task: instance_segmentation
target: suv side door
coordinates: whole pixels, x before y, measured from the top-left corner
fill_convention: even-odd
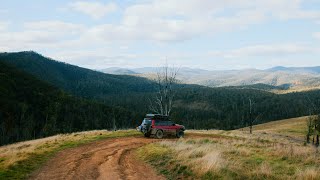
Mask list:
[[[167,121],[155,120],[155,127],[156,129],[160,129],[164,131],[164,133],[170,133],[170,127],[166,124],[168,124]]]
[[[167,121],[167,125],[168,129],[171,134],[176,134],[176,128],[175,123],[171,121]]]

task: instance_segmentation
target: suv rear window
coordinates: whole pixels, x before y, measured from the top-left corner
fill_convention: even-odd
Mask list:
[[[151,125],[150,124],[152,123],[150,119],[145,118],[142,123],[143,124]]]

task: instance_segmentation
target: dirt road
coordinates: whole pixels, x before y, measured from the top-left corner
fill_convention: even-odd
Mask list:
[[[30,179],[41,179],[45,180],[64,179],[99,179],[103,180],[130,179],[165,179],[164,177],[157,175],[155,171],[148,165],[136,159],[134,155],[133,150],[148,143],[155,141],[155,139],[150,139],[135,137],[129,137],[127,138],[121,138],[104,140],[91,143],[75,148],[62,151],[57,154],[42,167],[31,175]]]

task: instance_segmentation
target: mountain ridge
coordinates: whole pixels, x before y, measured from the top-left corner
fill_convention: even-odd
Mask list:
[[[191,84],[197,84],[212,87],[244,86],[248,86],[256,84],[264,84],[272,86],[283,86],[290,87],[289,89],[297,90],[300,89],[311,89],[320,87],[320,66],[308,67],[291,67],[278,66],[264,70],[256,69],[230,70],[217,70],[213,71],[200,69],[187,68],[183,67],[179,69],[179,73],[178,78],[182,83]],[[143,68],[133,68],[131,69],[121,68],[122,70],[133,71],[131,75],[149,78],[149,79],[153,79],[157,69],[153,67],[147,67]],[[117,71],[118,68],[114,67],[113,69],[109,69],[107,73],[114,74],[121,74],[121,72]]]

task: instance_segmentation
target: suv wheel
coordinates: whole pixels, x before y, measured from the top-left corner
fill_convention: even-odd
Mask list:
[[[144,133],[144,137],[150,137],[150,133]]]
[[[162,130],[158,130],[156,133],[156,137],[159,139],[163,138],[163,131]]]
[[[184,131],[180,130],[176,133],[176,137],[179,138],[183,137],[184,135]]]

